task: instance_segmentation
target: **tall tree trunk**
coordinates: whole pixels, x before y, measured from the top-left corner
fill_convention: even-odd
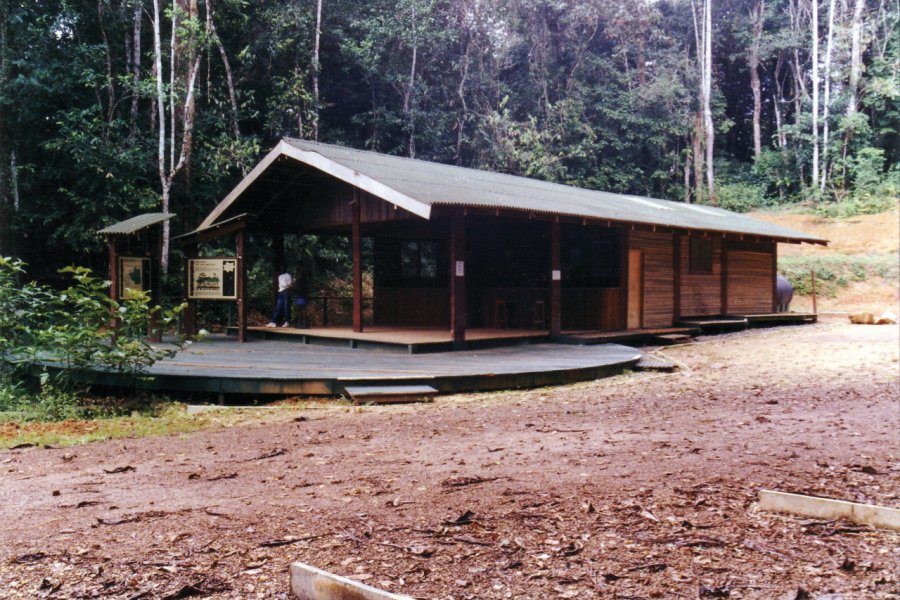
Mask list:
[[[714,179],[714,126],[711,109],[712,49],[712,0],[705,0],[704,7],[704,55],[703,84],[703,106],[705,137],[707,194],[708,202],[713,205],[717,204]]]
[[[457,119],[457,134],[456,153],[455,160],[457,165],[461,164],[462,160],[462,148],[465,137],[465,126],[468,114],[468,109],[466,95],[466,85],[468,78],[468,74],[471,46],[472,44],[471,37],[467,35],[465,46],[465,50],[460,60],[460,78],[457,93],[460,103],[460,107]]]
[[[824,193],[829,170],[828,165],[829,121],[830,97],[831,67],[834,22],[835,0],[829,0],[828,26],[824,80],[823,125],[822,162],[820,188],[820,192]]]
[[[13,242],[11,232],[12,211],[10,193],[10,179],[7,168],[9,164],[10,152],[10,142],[8,130],[7,100],[0,96],[0,257],[12,255],[13,251]],[[0,0],[0,90],[6,91],[8,83],[8,38],[9,0]]]
[[[106,86],[107,94],[106,125],[104,129],[104,136],[108,141],[109,133],[109,127],[113,120],[116,103],[111,51],[105,26],[104,9],[104,0],[98,0],[97,5],[97,15],[99,28],[104,47],[106,66]]]
[[[694,203],[700,203],[704,197],[703,173],[704,171],[704,159],[703,148],[704,132],[702,111],[698,111],[695,115],[693,132],[692,137],[692,148],[695,193],[694,194]]]
[[[851,65],[849,77],[847,115],[851,116],[857,111],[859,82],[862,60],[861,37],[861,29],[862,13],[865,6],[865,0],[855,0],[855,4],[851,29]]]
[[[323,0],[317,0],[316,18],[312,67],[313,104],[314,102],[312,119],[313,139],[318,141],[319,133],[319,109],[320,105],[319,84],[319,76],[321,68],[320,61],[320,49],[321,27]]]
[[[784,101],[784,85],[781,76],[784,63],[784,57],[783,53],[779,53],[776,62],[773,74],[773,78],[775,85],[772,98],[773,102],[773,110],[776,121],[776,136],[778,145],[781,150],[786,149],[786,139],[784,131],[781,110],[781,105]]]
[[[412,52],[409,82],[404,95],[403,110],[408,119],[409,134],[408,141],[408,153],[411,158],[415,158],[416,151],[415,146],[415,118],[412,108],[413,98],[416,78],[417,60],[417,48],[418,44],[417,31],[417,23],[416,0],[412,0],[411,5],[412,31]]]
[[[156,84],[156,97],[158,125],[158,143],[157,164],[161,187],[161,207],[163,213],[169,213],[169,192],[171,183],[166,166],[166,117],[165,113],[166,99],[163,83],[161,36],[160,0],[153,0],[154,67]],[[170,232],[166,220],[163,224],[163,249],[161,259],[161,270],[166,273],[168,266],[168,246]]]
[[[229,59],[223,44],[218,35],[215,23],[214,9],[212,0],[207,0],[206,5],[208,13],[207,26],[219,50],[225,71],[227,85],[232,112],[232,129],[236,139],[240,139],[239,118],[239,109],[237,101],[233,75]]]
[[[143,10],[142,3],[138,3],[134,8],[133,21],[133,37],[131,45],[132,56],[130,61],[132,72],[132,94],[130,116],[132,133],[135,131],[136,124],[139,106],[139,95],[140,74],[142,50],[141,45],[141,33]]]
[[[196,83],[202,60],[202,53],[198,52],[192,57],[184,80],[185,96],[182,106],[182,137],[177,163],[175,159],[176,130],[177,64],[175,56],[178,51],[177,23],[178,11],[177,0],[173,0],[170,69],[169,80],[171,88],[167,96],[163,85],[164,75],[162,67],[160,0],[153,0],[153,15],[154,69],[156,76],[156,101],[158,125],[158,144],[157,163],[161,187],[161,208],[164,213],[170,212],[171,189],[174,179],[190,162],[192,147],[195,111]],[[164,274],[168,268],[170,233],[169,221],[164,221],[163,228],[161,270]],[[188,14],[190,18],[195,19],[197,15],[197,0],[190,0]],[[169,131],[167,132],[166,104],[170,110],[168,121]],[[192,41],[186,45],[189,49],[195,47]],[[167,137],[169,141],[168,156],[166,145]]]
[[[813,151],[811,169],[811,187],[815,194],[819,178],[819,112],[819,42],[818,19],[818,0],[811,0],[811,16],[810,27],[811,33],[812,89],[812,135]]]
[[[761,111],[762,107],[760,79],[758,70],[759,66],[759,55],[761,39],[764,25],[765,4],[764,0],[755,0],[750,13],[752,33],[752,37],[749,55],[750,82],[753,95],[753,127],[754,159],[759,160],[762,151],[761,132]]]
[[[691,177],[692,155],[690,147],[686,147],[684,151],[685,161],[684,159],[683,174],[684,196],[684,204],[691,204],[692,197],[691,192]],[[692,143],[688,135],[686,140],[688,144]]]

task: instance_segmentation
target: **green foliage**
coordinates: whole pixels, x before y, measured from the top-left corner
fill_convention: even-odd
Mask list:
[[[166,310],[151,305],[149,296],[142,292],[131,294],[121,302],[113,301],[108,294],[109,281],[100,280],[85,267],[68,267],[61,271],[72,279],[70,286],[59,292],[34,284],[19,285],[18,280],[25,277],[24,265],[16,259],[0,259],[0,351],[0,403],[12,406],[31,399],[35,405],[33,409],[41,414],[69,418],[79,410],[78,401],[85,394],[84,371],[90,368],[105,368],[129,376],[131,397],[135,395],[137,382],[145,377],[144,370],[158,360],[173,355],[190,340],[183,339],[169,345],[152,345],[146,338],[151,319],[156,319],[156,331],[166,331],[184,306]],[[37,393],[28,392],[23,367],[44,365]]]
[[[778,266],[780,272],[791,281],[798,295],[808,295],[812,294],[812,273],[815,272],[817,294],[824,297],[834,297],[840,289],[847,287],[850,283],[878,279],[889,285],[900,285],[900,267],[894,254],[860,256],[848,255],[820,257],[796,256],[780,258]]]
[[[719,207],[738,212],[746,212],[766,207],[772,205],[772,200],[765,195],[763,187],[759,185],[743,183],[735,183],[731,184],[719,184],[717,188],[717,196]]]

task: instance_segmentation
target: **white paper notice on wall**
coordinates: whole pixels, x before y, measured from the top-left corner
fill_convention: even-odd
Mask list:
[[[560,281],[561,279],[561,271],[559,270],[552,270],[552,280],[555,281]]]
[[[455,264],[455,275],[458,277],[463,277],[464,275],[465,268],[464,263],[464,261],[456,261]]]

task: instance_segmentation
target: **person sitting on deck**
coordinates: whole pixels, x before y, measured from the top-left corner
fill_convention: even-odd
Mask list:
[[[277,325],[280,321],[283,327],[289,327],[290,311],[291,302],[290,301],[291,287],[293,284],[293,278],[289,273],[285,272],[278,276],[278,286],[279,288],[272,320],[266,326],[272,328],[279,326]]]

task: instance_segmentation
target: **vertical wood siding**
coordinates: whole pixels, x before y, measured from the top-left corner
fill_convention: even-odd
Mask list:
[[[722,256],[722,240],[713,238],[712,274],[690,274],[690,236],[682,236],[681,249],[681,315],[688,316],[716,315],[721,313],[721,278]]]
[[[674,321],[673,313],[674,309],[673,292],[674,280],[672,267],[673,263],[673,242],[671,233],[634,231],[629,234],[629,248],[644,250],[643,297],[643,327],[648,328],[670,326]]]
[[[727,253],[728,267],[727,281],[728,313],[739,315],[767,313],[772,312],[773,294],[773,282],[775,275],[773,268],[773,257],[771,252],[746,251],[729,249]]]

